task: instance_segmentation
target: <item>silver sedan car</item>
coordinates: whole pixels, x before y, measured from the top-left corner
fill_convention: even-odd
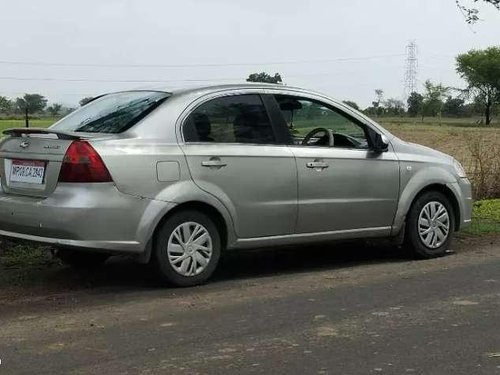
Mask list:
[[[471,222],[471,186],[461,165],[449,155],[400,140],[372,120],[342,103],[320,94],[288,86],[260,84],[240,84],[191,88],[177,91],[154,91],[138,90],[112,93],[100,96],[47,129],[31,128],[9,129],[0,143],[0,235],[51,244],[57,248],[62,260],[76,267],[97,265],[113,254],[135,255],[141,263],[151,262],[165,282],[181,287],[205,282],[214,271],[222,254],[233,249],[255,248],[345,239],[393,238],[418,258],[438,257],[446,252],[454,233]]]

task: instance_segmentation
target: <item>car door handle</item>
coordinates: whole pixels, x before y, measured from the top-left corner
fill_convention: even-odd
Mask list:
[[[306,163],[306,167],[308,168],[321,170],[329,167],[328,164],[322,161],[313,161],[315,162],[310,162]]]
[[[217,169],[220,168],[227,166],[227,163],[222,162],[220,158],[216,157],[213,157],[208,160],[202,161],[201,165],[204,167],[217,168]]]

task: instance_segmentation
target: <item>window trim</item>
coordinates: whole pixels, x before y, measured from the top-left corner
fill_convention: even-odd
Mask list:
[[[282,138],[276,128],[276,124],[271,115],[268,104],[267,104],[261,91],[244,91],[218,92],[200,98],[189,105],[181,116],[180,125],[180,139],[182,140],[182,144],[189,145],[193,145],[197,144],[204,145],[234,145],[265,146],[286,146],[286,144],[282,142]],[[214,142],[192,141],[186,141],[185,136],[185,129],[190,126],[188,122],[189,117],[201,106],[211,101],[228,97],[239,96],[247,96],[250,95],[258,96],[262,104],[268,118],[275,141],[274,143],[253,143],[231,142]]]

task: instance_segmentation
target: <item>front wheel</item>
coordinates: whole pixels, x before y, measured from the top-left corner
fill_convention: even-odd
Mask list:
[[[455,223],[455,219],[453,209],[448,199],[441,192],[430,191],[419,196],[413,204],[408,214],[406,227],[405,240],[405,247],[417,258],[425,259],[443,256],[447,251],[452,240]]]
[[[161,279],[167,283],[177,286],[193,286],[203,283],[212,275],[219,261],[221,250],[221,242],[219,233],[215,224],[208,216],[198,211],[187,210],[176,213],[171,217],[160,227],[156,236],[153,261],[159,273]]]

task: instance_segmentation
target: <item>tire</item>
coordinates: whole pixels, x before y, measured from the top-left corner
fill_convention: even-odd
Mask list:
[[[185,287],[198,285],[206,282],[216,269],[221,253],[221,241],[219,231],[211,218],[203,213],[192,210],[187,210],[176,213],[161,225],[157,232],[154,244],[152,260],[161,280],[170,285]]]
[[[59,249],[56,254],[59,259],[64,263],[76,269],[93,269],[98,267],[105,263],[110,256],[109,254],[103,253],[91,252],[75,250],[67,249]]]
[[[436,191],[430,191],[424,193],[418,197],[412,205],[408,214],[405,233],[405,247],[415,258],[424,259],[428,259],[438,257],[445,255],[451,243],[455,226],[455,218],[453,208],[445,195]],[[428,220],[429,216],[431,220]]]

